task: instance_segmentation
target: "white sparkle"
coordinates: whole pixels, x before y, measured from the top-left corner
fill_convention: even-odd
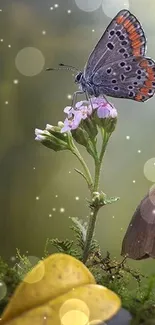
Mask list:
[[[119,229],[122,231],[123,229],[124,228]]]
[[[60,208],[60,212],[63,213],[64,213],[65,209],[64,208]]]
[[[52,7],[50,7],[51,12],[54,8]]]
[[[69,93],[67,96],[68,99],[71,99],[72,97],[71,93],[70,95]]]
[[[71,172],[72,171],[69,171],[69,175]]]
[[[141,153],[141,150],[138,150],[138,153]]]
[[[51,209],[54,211],[56,211],[56,208]]]
[[[0,9],[0,12],[2,12],[2,9]]]
[[[71,14],[71,10],[67,10],[67,13],[70,14]]]
[[[33,167],[33,171],[34,170],[37,168]]]
[[[76,195],[75,200],[77,200],[78,202],[79,198],[78,195],[77,197]]]
[[[19,82],[19,80],[18,79],[14,79],[13,82],[14,84],[18,84]]]
[[[52,214],[49,214],[49,217],[52,217]]]
[[[129,140],[130,138],[130,136],[126,136],[126,139]]]
[[[40,199],[38,195],[36,198],[36,200],[39,200]]]
[[[7,106],[9,102],[7,101],[5,101],[5,103]]]
[[[13,262],[17,259],[15,258],[17,257],[13,256],[9,259]]]
[[[3,42],[3,39],[0,39],[1,42]]]
[[[58,196],[59,195],[55,195],[56,199]]]
[[[115,217],[116,216],[112,216],[113,220]]]
[[[46,35],[46,31],[44,29],[42,32],[43,35]]]
[[[57,8],[60,6],[58,4],[54,4],[54,7]]]
[[[137,181],[133,180],[133,184],[134,183]]]
[[[8,47],[11,48],[11,45],[9,43]]]
[[[95,32],[94,28],[93,30],[92,28],[92,32]]]

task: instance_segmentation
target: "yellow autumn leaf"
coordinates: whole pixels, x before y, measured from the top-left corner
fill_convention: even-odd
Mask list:
[[[61,325],[87,325],[97,319],[106,320],[112,317],[119,309],[121,305],[121,302],[118,296],[110,290],[102,286],[96,285],[94,277],[86,267],[78,260],[68,255],[57,253],[59,254],[54,254],[44,260],[44,275],[40,281],[33,283],[32,279],[41,274],[40,269],[42,267],[40,263],[31,270],[27,275],[23,281],[16,290],[2,316],[1,324],[10,325]]]

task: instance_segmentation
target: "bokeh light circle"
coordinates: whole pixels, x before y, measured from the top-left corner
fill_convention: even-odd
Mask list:
[[[155,224],[155,206],[152,201],[154,200],[155,203],[155,187],[152,187],[149,192],[149,196],[146,196],[143,200],[140,205],[140,215],[145,221],[148,225],[151,224]]]
[[[123,9],[127,9],[128,11],[129,7],[129,0],[103,0],[102,3],[102,7],[103,11],[105,14],[107,16],[111,18],[115,18],[114,17],[119,11]]]
[[[69,299],[61,306],[59,314],[60,316],[61,324],[64,325],[88,325],[89,317],[90,314],[89,309],[85,302],[79,299]]]
[[[101,6],[102,2],[102,0],[75,0],[75,2],[78,8],[82,10],[82,11],[91,12],[95,11],[96,10]]]
[[[17,271],[22,280],[27,283],[34,283],[38,282],[43,278],[45,271],[45,269],[44,262],[37,257],[33,256],[28,256],[26,261],[21,261],[21,262],[17,264]],[[28,271],[30,270],[31,272]],[[27,274],[28,272],[28,276]]]
[[[144,168],[144,174],[147,179],[152,182],[155,182],[155,157],[154,157],[150,159],[145,163]]]
[[[100,325],[101,322],[102,324],[102,325],[106,325],[105,321],[104,324],[103,321],[99,319],[95,319],[97,320],[93,320],[88,323],[88,325]]]
[[[72,310],[70,311],[65,314],[64,315],[61,319],[61,324],[64,325],[88,325],[88,319],[87,315],[79,310]]]
[[[0,281],[0,300],[3,300],[5,297],[7,293],[7,288],[6,284],[2,281]]]
[[[149,198],[153,205],[155,205],[155,184],[152,186],[151,187],[149,191]]]
[[[15,61],[16,67],[20,73],[24,75],[24,76],[28,76],[30,77],[34,76],[38,74],[42,71],[43,68],[45,63],[45,59],[42,53],[39,49],[32,47],[26,47],[21,50],[20,50],[16,56]]]

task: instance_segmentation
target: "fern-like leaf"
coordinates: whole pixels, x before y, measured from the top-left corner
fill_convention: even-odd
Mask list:
[[[73,246],[73,241],[72,241],[68,239],[62,240],[60,240],[57,238],[53,239],[49,239],[49,243],[53,246],[60,252],[62,252],[66,254],[70,254],[72,246]]]
[[[84,222],[78,218],[72,217],[71,219],[73,223],[73,225],[69,228],[72,229],[75,235],[77,242],[77,244],[83,251],[85,243],[86,239],[87,227],[88,227],[87,222]]]

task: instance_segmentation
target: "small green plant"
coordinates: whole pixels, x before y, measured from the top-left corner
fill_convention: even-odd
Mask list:
[[[59,252],[63,252],[71,255],[81,260],[91,271],[94,275],[98,284],[102,284],[116,292],[122,298],[122,305],[132,313],[135,324],[145,324],[146,319],[148,322],[148,313],[151,321],[152,321],[155,300],[154,293],[154,280],[147,279],[137,270],[133,269],[127,265],[127,255],[120,261],[111,258],[109,253],[103,258],[100,248],[94,237],[96,222],[99,210],[108,204],[117,202],[118,197],[112,197],[108,198],[104,191],[99,191],[100,183],[100,176],[105,152],[110,138],[116,126],[117,120],[117,112],[115,108],[103,98],[94,98],[89,101],[82,101],[76,104],[74,109],[71,107],[64,108],[64,112],[68,115],[64,122],[59,122],[57,127],[49,125],[47,125],[45,130],[41,130],[35,129],[36,139],[44,145],[56,151],[64,150],[68,150],[77,157],[80,162],[83,169],[82,171],[75,168],[76,172],[83,177],[89,187],[90,199],[86,201],[90,209],[90,215],[88,221],[84,223],[81,219],[71,218],[72,223],[71,227],[74,233],[74,241],[69,240],[51,239],[47,239],[45,250],[45,256],[48,256],[49,245],[54,246]],[[87,165],[76,146],[75,142],[85,147],[88,153],[94,161],[94,176],[93,178]],[[136,289],[131,290],[130,285],[132,281],[136,281]],[[101,146],[99,143],[99,134],[100,132]],[[149,314],[149,309],[153,312]],[[146,280],[149,282],[145,285]]]
[[[111,257],[108,251],[106,256],[102,256],[101,249],[94,235],[95,231],[96,222],[99,210],[106,205],[114,203],[118,201],[119,197],[112,197],[108,198],[104,191],[99,189],[100,185],[100,177],[103,160],[107,145],[112,134],[115,129],[117,120],[117,112],[115,108],[103,98],[93,98],[90,102],[84,101],[75,104],[75,108],[68,107],[64,110],[67,115],[64,123],[59,122],[57,127],[47,124],[45,130],[35,129],[36,140],[40,142],[47,147],[55,151],[60,151],[67,150],[76,156],[82,166],[82,170],[75,168],[75,171],[87,182],[89,193],[89,199],[86,201],[90,209],[90,215],[87,222],[77,218],[71,217],[71,228],[74,234],[74,240],[67,239],[63,240],[57,238],[53,239],[48,238],[45,245],[43,258],[50,255],[50,246],[53,246],[59,252],[71,255],[77,258],[85,264],[93,274],[97,283],[107,287],[117,293],[120,297],[122,301],[122,306],[128,310],[132,315],[132,325],[151,325],[155,324],[155,276],[148,278],[135,269],[131,268],[127,263],[127,256],[123,257],[119,261]],[[9,268],[7,264],[0,260],[0,280],[6,284],[8,288],[8,292],[5,298],[0,303],[1,312],[8,302],[15,288],[25,275],[34,266],[26,255],[21,255],[17,249],[16,264],[14,268]],[[94,164],[94,176],[91,175],[90,171],[75,142],[84,147],[93,160]],[[131,284],[134,280],[134,289],[131,289]]]

